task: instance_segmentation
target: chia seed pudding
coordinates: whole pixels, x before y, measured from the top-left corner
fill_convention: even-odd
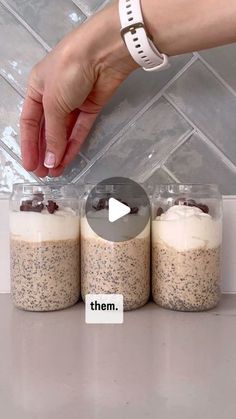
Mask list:
[[[150,225],[147,225],[143,232],[133,239],[121,242],[111,242],[100,237],[92,230],[87,221],[86,217],[82,217],[81,222],[81,289],[83,301],[86,294],[123,294],[124,300],[124,311],[136,309],[142,306],[148,301],[150,290],[150,277],[149,273],[150,267]]]
[[[157,216],[152,223],[152,293],[154,301],[159,305],[166,308],[183,311],[201,311],[210,309],[216,306],[220,299],[220,265],[221,243],[221,232],[222,228],[220,219],[215,219],[208,213],[208,208],[183,205],[174,205],[165,212],[159,211]]]
[[[60,206],[56,211],[44,208],[39,212],[31,212],[31,209],[25,209],[21,212],[17,211],[11,211],[10,216],[10,229],[11,235],[10,239],[11,261],[11,292],[12,300],[15,306],[21,309],[32,311],[46,311],[57,310],[68,307],[74,304],[78,301],[80,294],[79,255],[79,217],[76,212],[69,208]]]

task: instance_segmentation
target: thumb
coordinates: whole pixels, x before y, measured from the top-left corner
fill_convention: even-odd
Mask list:
[[[57,108],[59,107],[53,103],[49,103],[45,102],[44,105],[45,127],[45,135],[46,149],[45,153],[44,166],[50,169],[55,168],[59,166],[62,160],[65,153],[67,142],[67,134],[66,121],[67,113],[62,110]]]

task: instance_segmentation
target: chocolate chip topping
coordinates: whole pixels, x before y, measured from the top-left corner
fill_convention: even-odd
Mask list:
[[[207,205],[201,203],[197,203],[195,200],[191,199],[187,199],[183,197],[179,197],[181,198],[176,199],[174,204],[177,205],[183,205],[192,207],[196,207],[203,211],[203,212],[208,214],[209,213],[209,209]]]
[[[37,200],[38,202],[42,202],[44,199],[44,194],[40,192],[36,193],[33,195],[33,200]]]
[[[197,206],[197,207],[203,211],[203,212],[208,214],[209,212],[209,207],[207,205],[199,203]]]
[[[37,204],[31,200],[25,200],[27,201],[22,201],[22,203],[20,207],[20,211],[37,212],[41,212],[43,210],[44,206],[44,204],[43,203]]]
[[[187,200],[183,197],[179,197],[181,198],[177,198],[174,203],[174,205],[184,205],[186,201]]]
[[[156,216],[158,217],[162,215],[164,213],[164,209],[163,211],[162,207],[159,207],[157,210]]]
[[[22,201],[20,208],[20,211],[40,212],[44,209],[44,205],[42,202],[44,198],[44,195],[40,192],[33,195],[33,199],[32,200],[28,200]]]
[[[101,198],[96,202],[98,203],[94,203],[93,208],[97,211],[99,211],[103,209],[108,209],[108,198]]]
[[[197,206],[197,204],[195,200],[191,199],[187,199],[183,197],[176,199],[175,204],[176,205],[194,206]]]
[[[34,194],[32,200],[28,200],[22,201],[21,205],[20,206],[20,211],[37,212],[41,213],[44,209],[44,205],[42,201],[44,200],[44,196],[41,192]],[[48,205],[46,205],[46,207],[49,213],[52,214],[59,208],[55,201],[51,201],[53,200],[48,200]]]
[[[48,204],[46,206],[47,209],[50,214],[52,214],[57,210],[58,210],[59,207],[57,206],[59,205],[55,204],[57,203],[51,200],[48,200]]]
[[[100,198],[97,202],[92,205],[94,206],[92,206],[95,211],[99,211],[103,209],[109,209],[109,200],[110,196],[106,198]],[[130,214],[137,214],[139,210],[139,208],[138,207],[131,207],[130,210]],[[129,206],[128,203],[119,198],[116,198],[118,201],[127,206]]]
[[[131,214],[137,214],[139,210],[139,208],[137,207],[131,207],[130,215]]]

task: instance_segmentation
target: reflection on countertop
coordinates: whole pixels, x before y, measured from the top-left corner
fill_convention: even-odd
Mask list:
[[[236,383],[236,295],[224,295],[219,307],[211,311],[203,313],[188,313],[174,312],[159,308],[151,303],[136,311],[125,313],[123,325],[86,325],[84,321],[84,306],[82,302],[71,308],[63,311],[47,313],[33,313],[16,310],[11,304],[9,295],[0,295],[0,332],[1,336],[0,351],[0,395],[1,417],[5,419],[95,419],[142,419],[146,418],[175,419],[213,419],[235,419],[236,403],[235,393]]]

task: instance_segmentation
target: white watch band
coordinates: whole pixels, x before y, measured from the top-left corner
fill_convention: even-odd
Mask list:
[[[146,71],[158,71],[168,67],[169,65],[167,55],[160,53],[151,40],[147,35],[144,24],[141,7],[140,0],[119,0],[119,12],[121,24],[121,34],[130,53],[134,60]]]

